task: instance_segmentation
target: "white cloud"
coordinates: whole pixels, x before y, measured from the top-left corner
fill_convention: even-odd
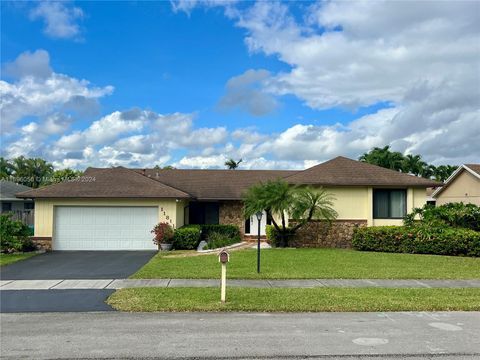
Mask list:
[[[10,133],[13,125],[22,118],[28,116],[46,116],[62,109],[70,109],[75,110],[75,103],[84,100],[83,110],[87,110],[87,105],[94,107],[98,99],[113,92],[113,86],[97,87],[92,87],[87,80],[81,80],[53,72],[50,69],[48,53],[42,49],[32,53],[26,52],[20,55],[14,62],[7,65],[7,69],[20,77],[12,82],[0,80],[0,91],[2,95],[0,102],[0,113],[2,120],[2,132]]]
[[[218,105],[220,109],[227,110],[238,108],[255,116],[263,116],[273,111],[276,107],[277,103],[274,97],[263,90],[266,86],[270,75],[268,71],[263,69],[257,70],[250,69],[241,75],[230,78],[226,85],[226,93],[220,100]]]
[[[79,24],[77,22],[83,18],[84,14],[81,8],[73,6],[67,6],[66,2],[54,1],[43,1],[38,3],[38,5],[30,11],[30,18],[33,20],[42,19],[44,23],[44,33],[53,38],[60,38],[65,39],[70,38],[74,38],[78,39],[81,31]]]
[[[48,52],[42,49],[34,51],[33,53],[27,51],[19,55],[15,61],[11,63],[7,63],[4,67],[4,72],[5,74],[15,78],[29,77],[48,78],[53,72],[50,66],[50,58]]]

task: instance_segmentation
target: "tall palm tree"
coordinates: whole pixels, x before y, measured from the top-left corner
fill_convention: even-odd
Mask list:
[[[388,145],[382,148],[376,147],[359,157],[359,160],[365,162],[375,165],[399,171],[402,170],[404,158],[400,152],[394,152],[390,150],[390,146]]]
[[[245,217],[248,218],[256,213],[260,211],[265,211],[280,236],[280,246],[288,246],[288,236],[293,234],[301,227],[314,218],[324,219],[329,221],[335,219],[337,214],[333,207],[333,197],[323,189],[314,189],[310,187],[300,187],[292,186],[282,180],[274,180],[252,186],[247,192],[244,199],[244,209]],[[286,216],[287,214],[296,220],[297,224],[292,228],[288,228],[286,224]],[[281,219],[279,224],[276,219]]]
[[[0,179],[6,179],[10,177],[13,173],[14,172],[14,168],[12,164],[9,160],[4,158],[5,157],[0,157]]]
[[[415,155],[409,154],[404,157],[403,164],[403,172],[409,173],[417,176],[421,174],[422,170],[427,164],[423,161],[421,156],[419,155]]]
[[[437,181],[445,182],[457,168],[457,166],[447,165],[439,165],[435,170],[433,175]]]
[[[236,161],[232,158],[231,158],[225,162],[225,166],[230,170],[234,170],[238,168],[240,164],[243,160],[244,159],[238,159],[240,160]]]

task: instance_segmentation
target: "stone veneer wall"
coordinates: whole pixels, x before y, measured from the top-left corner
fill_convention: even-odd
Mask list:
[[[244,231],[245,221],[243,214],[243,201],[223,201],[219,203],[219,224],[228,224],[235,225],[239,226],[241,234],[244,235]]]
[[[51,251],[52,249],[52,238],[50,237],[32,237],[30,238],[37,248],[39,250]]]
[[[352,238],[354,229],[358,227],[367,227],[367,220],[336,220],[330,223],[323,220],[313,220],[300,228],[290,242],[290,246],[299,247],[318,247],[341,248],[352,248]],[[290,219],[289,226],[295,226],[295,221],[291,220]]]

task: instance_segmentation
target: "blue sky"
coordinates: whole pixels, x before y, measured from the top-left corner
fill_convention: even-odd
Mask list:
[[[478,46],[471,40],[476,30],[469,3],[452,13],[450,7],[432,2],[430,8],[421,3],[402,4],[400,10],[386,4],[368,5],[362,10],[373,17],[379,11],[391,21],[371,25],[356,17],[355,3],[291,3],[125,2],[2,3],[1,51],[3,94],[14,99],[2,111],[2,152],[4,156],[42,156],[62,167],[109,166],[113,165],[144,166],[172,164],[179,167],[222,167],[224,159],[242,157],[246,168],[302,168],[338,155],[355,157],[374,146],[392,145],[396,150],[423,154],[427,160],[435,162],[461,162],[474,159],[472,151],[479,150],[478,145],[465,146],[471,137],[479,134],[477,74],[450,71],[465,64],[478,65]],[[429,58],[415,42],[419,38],[430,44],[441,41],[443,33],[458,24],[466,24],[461,31],[449,32],[450,40],[474,48],[453,59],[448,52]],[[456,152],[435,149],[444,136],[450,140],[459,122],[476,121],[470,133],[456,135],[455,142],[463,147]],[[446,82],[453,84],[449,106],[431,103]],[[459,87],[471,89],[469,103],[456,104]],[[428,25],[437,18],[448,19],[445,29]],[[444,125],[445,133],[433,136],[439,121]],[[438,72],[443,67],[453,74],[439,79]],[[422,13],[412,20],[401,13]],[[411,33],[412,21],[423,30]],[[441,64],[431,70],[431,60]],[[439,114],[451,112],[447,119]],[[380,37],[385,45],[378,45]]]

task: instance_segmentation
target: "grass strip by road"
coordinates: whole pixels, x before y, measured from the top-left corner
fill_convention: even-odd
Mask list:
[[[11,254],[5,254],[1,253],[0,256],[0,266],[4,266],[12,263],[26,259],[36,255],[36,253],[31,253]]]
[[[375,279],[476,279],[480,278],[480,258],[476,258],[430,255],[365,252],[341,249],[275,249],[261,250],[261,274],[256,273],[256,250],[247,250],[231,251],[228,267],[228,278],[233,279],[304,279],[329,278],[360,279],[364,278]],[[176,256],[178,252],[174,251],[168,254],[160,253],[151,259],[147,264],[131,277],[139,279],[166,278],[177,278],[200,279],[217,278],[221,275],[217,255],[185,256],[187,252],[182,252],[180,256]]]
[[[265,289],[243,288],[230,288],[227,292],[227,300],[225,304],[220,303],[220,289],[211,288],[131,288],[118,290],[108,298],[107,303],[117,310],[131,312],[152,312],[173,311],[177,312],[196,311],[206,311],[210,312],[223,311],[287,312],[338,312],[349,311],[353,312],[386,311],[476,311],[480,310],[480,289],[396,289],[374,288],[341,289],[337,288],[310,288],[306,289],[290,288],[286,289],[270,288]]]

